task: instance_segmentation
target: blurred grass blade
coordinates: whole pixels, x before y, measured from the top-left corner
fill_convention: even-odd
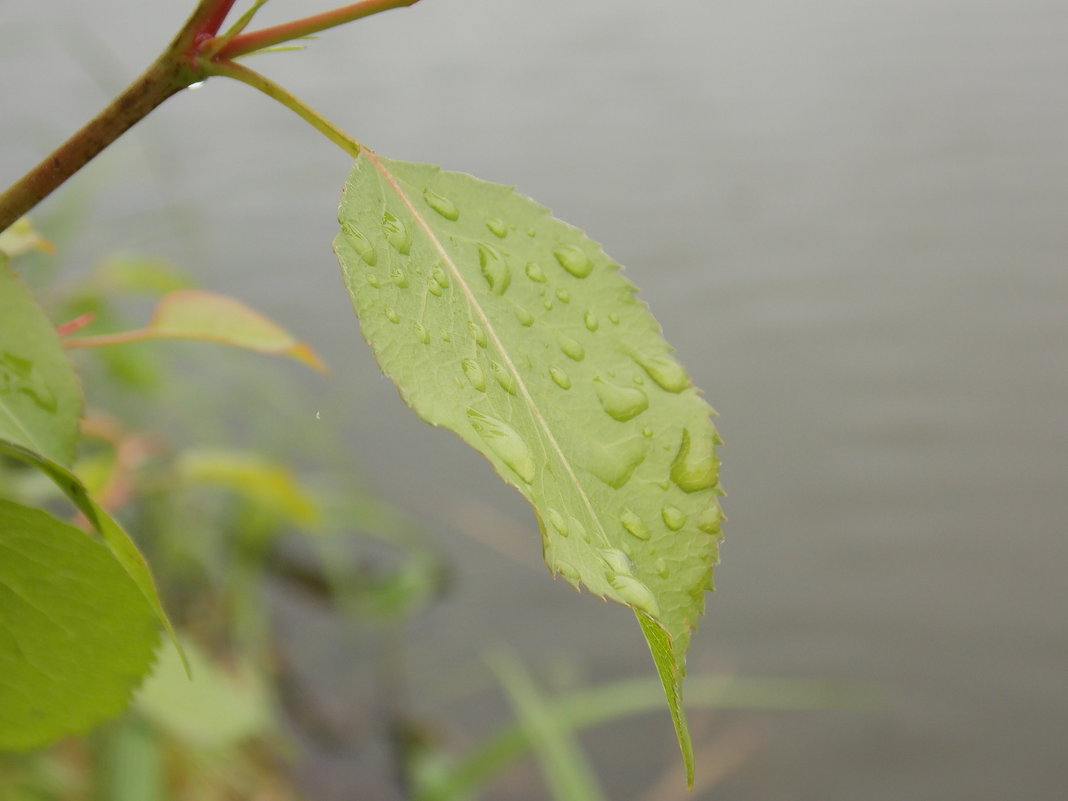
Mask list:
[[[864,710],[878,707],[882,698],[876,687],[839,682],[780,678],[697,675],[687,679],[687,701],[691,708],[770,710],[787,711],[834,709]],[[592,689],[579,690],[553,700],[547,708],[557,727],[572,730],[583,729],[630,715],[655,711],[662,702],[662,686],[649,677],[619,681]],[[482,786],[532,747],[528,734],[519,723],[504,727],[475,747],[449,771],[443,771],[436,782],[422,787],[415,797],[419,801],[456,801],[475,788]]]
[[[553,714],[523,666],[511,652],[498,651],[488,655],[487,661],[508,695],[521,727],[537,757],[555,801],[601,801],[604,797],[593,770],[585,759],[582,749],[572,737],[570,729]]]

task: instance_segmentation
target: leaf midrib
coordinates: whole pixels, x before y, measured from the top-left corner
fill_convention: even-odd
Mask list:
[[[507,368],[515,379],[519,390],[533,418],[544,434],[563,465],[571,481],[597,528],[597,532],[606,547],[610,547],[610,541],[583,485],[577,476],[530,392],[525,381],[515,365],[492,323],[470,288],[465,278],[424,217],[417,209],[391,172],[385,168],[370,149],[365,147],[361,152],[370,161],[408,209],[442,258],[463,292],[470,306],[478,316],[491,341],[495,344]]]

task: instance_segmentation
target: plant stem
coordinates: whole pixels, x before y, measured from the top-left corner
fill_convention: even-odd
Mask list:
[[[221,46],[215,55],[219,59],[232,59],[268,47],[317,33],[321,31],[387,10],[414,5],[419,0],[362,0],[346,6],[260,30],[236,35],[224,42],[214,41]],[[213,42],[205,44],[205,51],[211,54]]]
[[[146,71],[97,115],[35,167],[0,195],[0,231],[4,230],[51,193],[125,132],[168,98],[200,79],[192,59],[196,52],[198,36],[213,35],[236,0],[201,0],[173,41]]]
[[[226,60],[215,60],[205,65],[206,75],[222,75],[242,82],[262,92],[293,111],[354,158],[360,153],[361,145],[354,138],[283,88],[266,77],[242,65]]]

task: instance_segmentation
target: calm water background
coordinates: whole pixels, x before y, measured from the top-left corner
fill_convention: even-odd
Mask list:
[[[690,658],[689,669],[869,682],[886,689],[885,711],[762,714],[756,754],[707,798],[842,800],[1063,798],[1068,786],[1068,535],[1068,5],[1050,0],[714,1],[425,0],[419,5],[323,35],[306,53],[261,57],[254,63],[379,151],[517,185],[602,242],[638,286],[721,417],[730,522],[718,587]],[[364,466],[367,483],[420,518],[458,565],[454,595],[417,625],[411,650],[413,706],[443,721],[459,743],[478,737],[507,715],[478,656],[488,645],[508,643],[542,669],[565,654],[591,682],[652,672],[631,616],[554,586],[540,566],[534,515],[453,437],[418,423],[376,369],[358,334],[329,246],[348,158],[286,111],[242,86],[218,81],[174,99],[40,209],[43,218],[81,214],[80,236],[59,243],[73,274],[117,247],[168,255],[210,287],[236,293],[281,320],[323,352],[336,373],[328,383],[290,371],[305,386],[283,404],[215,375],[219,396],[242,402],[277,430],[339,432],[339,449]],[[1,0],[0,5],[0,181],[11,181],[124,86],[170,36],[192,3],[119,0]],[[612,799],[637,799],[662,770],[678,770],[666,713],[586,738]],[[298,15],[310,4],[277,0],[263,13],[266,22]],[[693,715],[700,737],[713,736],[738,717]],[[536,782],[525,791],[503,785],[493,798],[545,798]]]

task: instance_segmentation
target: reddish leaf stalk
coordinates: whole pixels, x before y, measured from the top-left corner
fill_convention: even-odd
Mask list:
[[[419,0],[362,0],[346,6],[249,33],[238,34],[223,44],[214,56],[220,59],[229,60],[259,50],[303,37],[387,10],[414,5]],[[206,52],[211,52],[213,41],[205,45]]]

